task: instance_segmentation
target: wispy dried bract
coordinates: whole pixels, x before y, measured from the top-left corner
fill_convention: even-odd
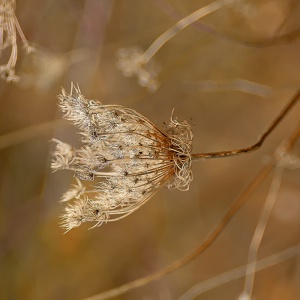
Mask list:
[[[181,190],[187,190],[192,179],[191,164],[191,155],[193,134],[190,127],[186,121],[180,122],[172,115],[170,124],[166,126],[166,133],[161,130],[145,117],[133,110],[119,105],[103,105],[99,102],[86,99],[77,88],[72,87],[70,95],[62,91],[59,104],[65,118],[73,122],[81,131],[83,147],[76,149],[69,145],[58,140],[54,140],[57,144],[52,163],[53,171],[67,169],[74,172],[77,182],[68,192],[63,195],[62,201],[70,200],[75,198],[74,202],[67,207],[63,219],[62,225],[67,231],[78,226],[82,223],[92,221],[96,222],[96,226],[106,222],[118,220],[130,214],[142,205],[162,186],[166,184],[170,188],[177,188]],[[92,185],[83,186],[83,181],[93,181]]]
[[[159,71],[159,68],[156,63],[152,60],[146,62],[143,56],[144,52],[141,48],[137,47],[130,47],[128,48],[122,48],[117,51],[117,67],[122,71],[123,76],[128,77],[137,76],[138,82],[142,87],[146,87],[150,92],[155,92],[159,86],[158,82],[156,78]]]
[[[0,3],[0,56],[5,48],[11,48],[11,53],[8,61],[6,64],[0,65],[0,76],[8,82],[13,81],[18,81],[18,77],[15,73],[14,69],[17,61],[18,52],[17,41],[17,30],[22,40],[25,51],[30,52],[34,50],[28,43],[24,35],[16,17],[15,12],[16,5],[15,0],[1,0]]]

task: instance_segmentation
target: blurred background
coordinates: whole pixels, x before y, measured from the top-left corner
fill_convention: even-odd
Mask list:
[[[18,58],[15,69],[21,80],[15,83],[0,82],[0,299],[52,299],[61,300],[82,299],[146,275],[191,252],[206,236],[219,221],[233,201],[264,166],[277,147],[299,126],[300,105],[296,106],[257,152],[236,157],[195,162],[193,166],[194,179],[188,192],[183,192],[162,188],[149,202],[127,218],[88,231],[91,224],[83,225],[65,234],[58,224],[65,205],[58,200],[74,181],[73,174],[66,171],[52,173],[50,167],[53,146],[50,140],[56,138],[78,147],[80,143],[77,129],[62,119],[57,104],[57,96],[63,87],[69,91],[71,81],[79,84],[82,92],[87,98],[100,100],[103,104],[119,104],[135,109],[159,126],[168,121],[173,108],[178,117],[193,125],[195,153],[242,148],[254,143],[263,130],[300,87],[300,6],[298,0],[252,1],[240,0],[209,15],[180,32],[160,49],[153,59],[161,71],[157,74],[158,89],[152,93],[139,85],[135,77],[125,78],[118,69],[116,52],[122,48],[137,46],[146,50],[156,38],[183,17],[212,2],[185,0],[85,0],[29,0],[16,2],[16,16],[28,41],[38,50],[28,55],[22,48],[21,38],[17,36]],[[271,175],[251,195],[247,202],[208,250],[186,266],[158,280],[114,299],[177,299],[196,284],[247,263],[248,250],[261,211],[269,191]],[[284,170],[279,192],[258,253],[259,259],[299,244],[300,228],[300,170],[296,168]],[[297,252],[293,257],[256,273],[253,294],[256,299],[300,299],[300,260]],[[244,285],[244,277],[217,286],[190,299],[238,299]],[[6,49],[1,58],[1,64],[5,64],[10,50]],[[300,143],[296,142],[293,154],[299,156]]]

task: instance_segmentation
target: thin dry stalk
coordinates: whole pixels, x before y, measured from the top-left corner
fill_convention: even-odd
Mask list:
[[[165,32],[159,36],[143,54],[142,57],[142,63],[146,64],[157,52],[160,48],[178,33],[196,21],[221,8],[237,0],[220,0],[212,3],[204,7],[203,7],[187,16],[179,21],[173,26]]]
[[[282,179],[283,173],[283,165],[279,162],[275,168],[271,185],[268,195],[261,213],[258,222],[249,248],[248,259],[248,264],[246,269],[246,273],[244,289],[239,299],[251,299],[253,288],[257,257],[258,250],[262,240],[266,227],[267,223],[276,200]]]
[[[46,132],[53,130],[54,126],[60,123],[62,123],[62,120],[58,119],[60,120],[55,120],[34,125],[11,132],[8,133],[0,136],[0,150],[9,147],[23,142],[36,137],[45,133]]]
[[[262,97],[268,97],[272,96],[273,90],[271,87],[251,81],[237,78],[237,79],[224,80],[224,81],[205,80],[193,82],[187,82],[186,85],[188,88],[192,88],[193,92],[195,90],[202,92],[210,92],[233,91],[237,91],[246,93]]]
[[[256,227],[249,249],[248,256],[248,264],[246,270],[246,275],[245,280],[244,289],[239,299],[251,299],[253,291],[254,281],[258,251],[270,216],[278,195],[278,194],[282,180],[283,172],[285,168],[299,168],[299,159],[293,156],[286,153],[280,147],[277,152],[277,159],[278,161],[275,168],[270,188]]]
[[[264,142],[267,138],[274,130],[286,116],[294,107],[297,103],[299,101],[300,95],[300,90],[297,91],[297,92],[288,103],[271,123],[264,131],[256,143],[248,147],[234,150],[222,151],[207,153],[192,154],[192,158],[193,160],[213,158],[221,158],[225,157],[234,156],[245,153],[252,152],[260,148]]]
[[[300,27],[288,33],[278,34],[281,29],[289,19],[290,15],[296,10],[296,5],[299,3],[296,0],[291,10],[288,14],[286,18],[278,29],[273,36],[256,40],[245,39],[244,37],[234,35],[231,33],[223,32],[209,24],[204,23],[199,21],[191,24],[196,28],[206,33],[210,34],[227,41],[248,47],[257,47],[259,48],[285,44],[294,41],[299,38],[300,32]],[[156,0],[157,4],[165,12],[174,19],[179,19],[183,18],[183,14],[179,12],[179,11],[166,0]]]
[[[181,296],[178,300],[190,300],[194,299],[198,296],[202,295],[202,294],[222,285],[236,280],[245,276],[245,270],[252,264],[248,264],[236,268],[213,277],[197,284],[192,287]],[[266,269],[276,265],[292,258],[300,254],[300,245],[296,245],[259,260],[256,263],[255,273]]]

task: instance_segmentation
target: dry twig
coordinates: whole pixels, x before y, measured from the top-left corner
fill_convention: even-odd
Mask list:
[[[236,280],[245,276],[246,268],[251,266],[251,263],[246,265],[242,266],[223,273],[206,280],[195,285],[183,294],[178,300],[191,300],[204,293],[226,283]],[[300,254],[300,245],[296,245],[274,254],[259,260],[256,263],[255,273],[283,262],[296,256]]]

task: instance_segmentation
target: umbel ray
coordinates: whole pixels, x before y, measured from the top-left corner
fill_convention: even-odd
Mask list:
[[[299,90],[267,128],[253,145],[240,149],[207,153],[192,153],[193,134],[190,125],[185,121],[180,121],[172,114],[169,123],[164,131],[160,129],[148,119],[134,110],[120,105],[104,105],[97,101],[87,99],[81,94],[80,89],[72,84],[70,94],[63,90],[59,98],[59,106],[65,119],[72,121],[80,130],[82,145],[81,149],[76,149],[69,144],[53,139],[57,143],[51,166],[54,171],[65,169],[72,171],[76,179],[76,183],[62,196],[61,201],[69,201],[62,216],[61,226],[67,231],[86,222],[95,222],[94,226],[98,226],[105,222],[109,222],[119,220],[129,215],[150,199],[160,187],[165,186],[178,189],[183,191],[188,190],[193,178],[191,168],[193,161],[211,158],[219,158],[233,156],[254,151],[260,148],[266,139],[284,118],[297,102],[300,96]]]

